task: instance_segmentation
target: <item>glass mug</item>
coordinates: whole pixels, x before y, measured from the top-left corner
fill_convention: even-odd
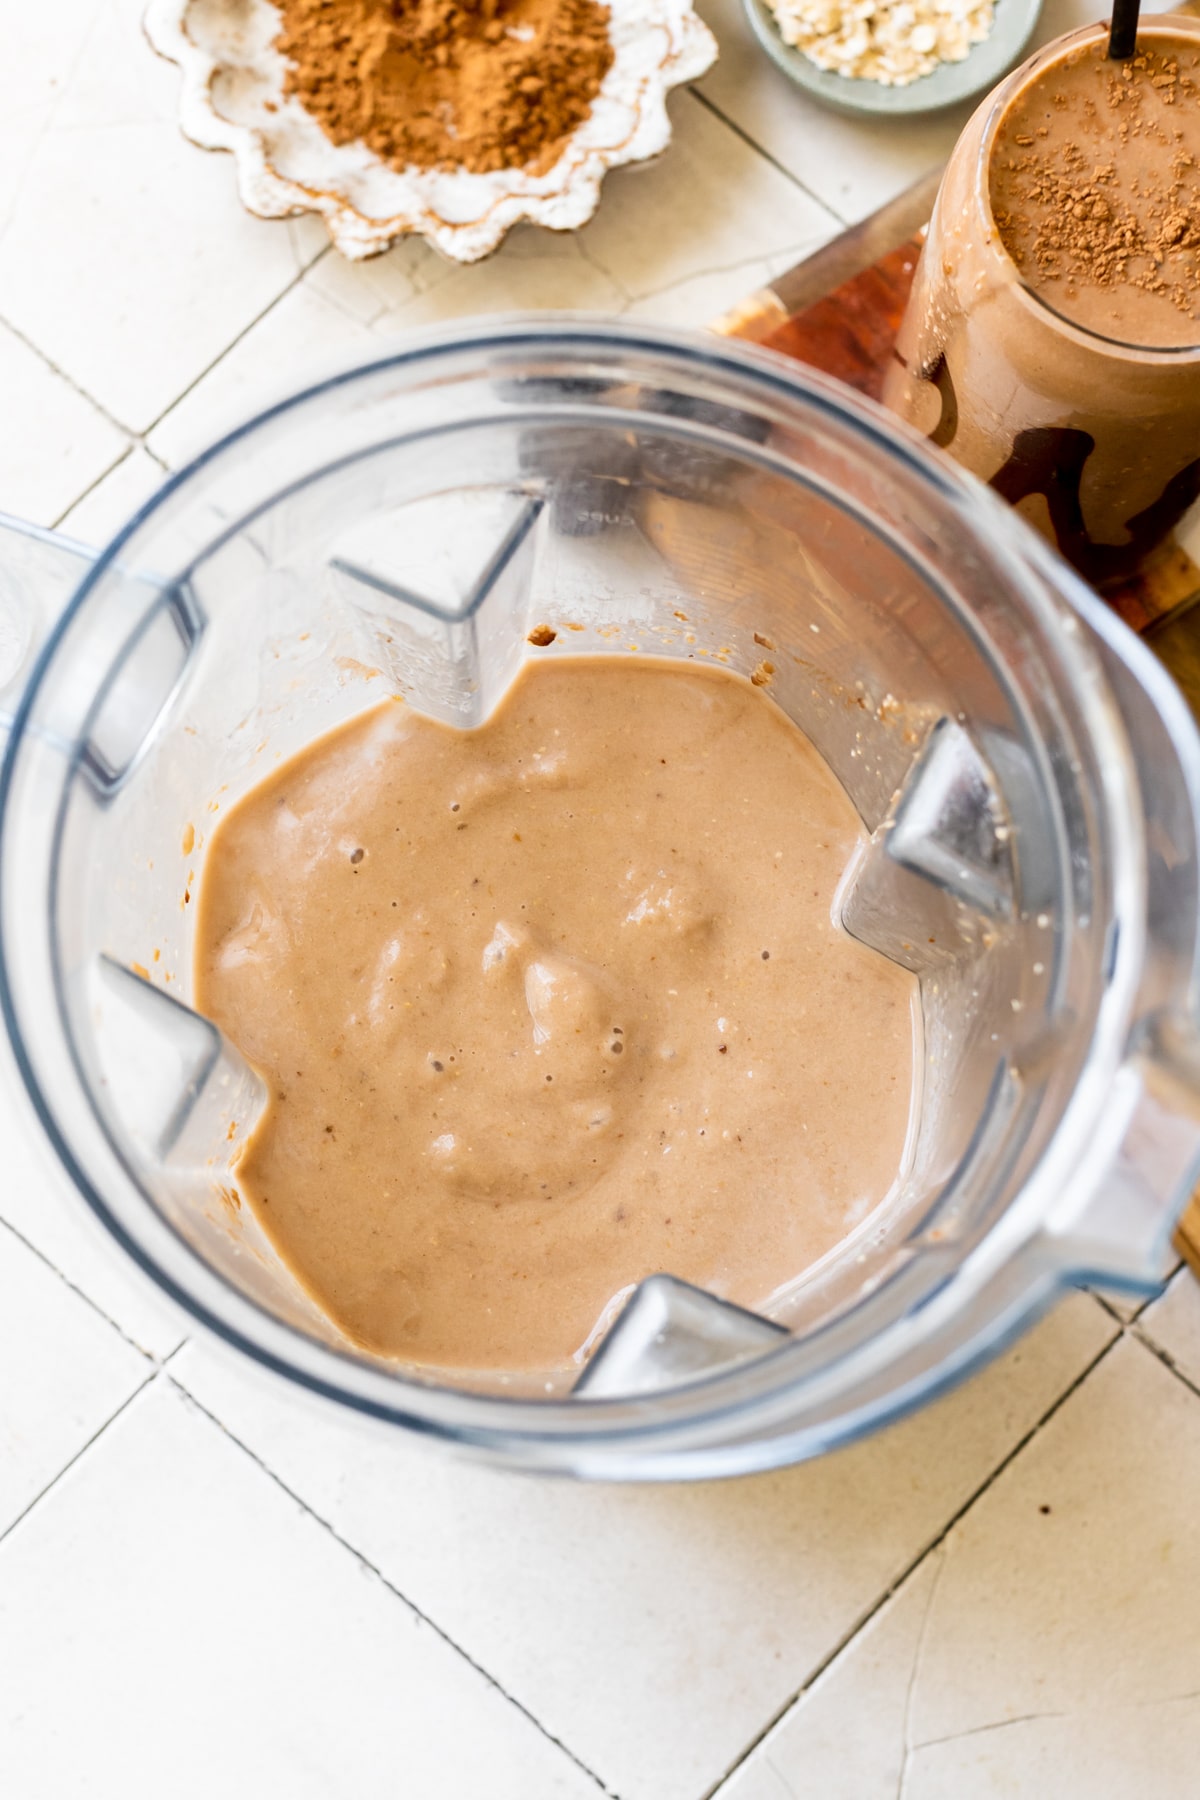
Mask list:
[[[964,128],[943,177],[883,392],[884,403],[1013,504],[1097,587],[1126,580],[1144,564],[1200,494],[1200,345],[1151,348],[1117,341],[1070,321],[1027,285],[1001,239],[992,211],[988,178],[998,133],[1013,103],[1040,83],[1053,84],[1056,70],[1107,38],[1107,25],[1092,25],[1059,39],[1037,52],[988,96]],[[1158,14],[1139,26],[1139,44],[1164,45],[1173,39],[1200,47],[1200,19]]]
[[[605,1477],[700,1477],[774,1466],[851,1439],[957,1380],[1084,1277],[1148,1291],[1200,1157],[1200,741],[1178,693],[1151,655],[996,498],[837,382],[716,340],[544,317],[443,330],[305,390],[233,432],[168,481],[96,561],[42,533],[0,530],[0,728],[9,736],[0,779],[0,1004],[16,1070],[76,1200],[196,1325],[324,1402],[518,1468]],[[927,1055],[912,1162],[892,1199],[761,1318],[661,1274],[643,1281],[584,1370],[453,1378],[356,1351],[309,1302],[246,1207],[231,1207],[229,1125],[261,1101],[259,1077],[191,1006],[191,882],[201,865],[184,832],[314,736],[394,691],[438,718],[467,724],[485,717],[522,663],[534,624],[582,624],[548,649],[683,657],[718,648],[746,674],[773,643],[773,696],[827,758],[861,814],[870,841],[838,897],[845,928],[919,974]],[[162,948],[150,983],[136,975],[150,943]]]

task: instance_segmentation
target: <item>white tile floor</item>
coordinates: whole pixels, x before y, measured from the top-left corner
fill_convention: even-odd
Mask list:
[[[971,1800],[978,1796],[1184,1799],[1200,1792],[1200,1290],[1186,1272],[1137,1317],[1079,1294],[972,1385],[869,1443],[797,1472],[690,1490],[581,1489],[494,1476],[330,1418],[212,1352],[122,1265],[62,1188],[9,1081],[0,1109],[0,1783],[4,1800],[295,1796],[295,1800],[538,1800],[606,1792],[631,1800]],[[518,232],[487,265],[457,270],[411,243],[362,268],[339,262],[310,222],[261,223],[240,212],[230,163],[183,144],[175,127],[176,74],[140,38],[140,0],[59,0],[55,7],[0,6],[0,507],[99,544],[188,452],[261,399],[414,324],[508,307],[586,307],[698,325],[946,154],[957,119],[884,132],[837,120],[803,102],[753,48],[735,0],[702,0],[723,54],[698,94],[675,97],[676,145],[656,166],[611,177],[600,216],[575,239]],[[1088,15],[1086,0],[1046,0],[1044,37]]]

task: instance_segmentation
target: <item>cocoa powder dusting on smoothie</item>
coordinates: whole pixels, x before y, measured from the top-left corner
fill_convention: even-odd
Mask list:
[[[1002,241],[1029,285],[1065,317],[1105,336],[1139,346],[1189,346],[1200,342],[1200,49],[1179,39],[1159,47],[1144,41],[1125,63],[1107,60],[1103,41],[1064,57],[1053,80],[1031,85],[1018,96],[1001,123],[991,161],[991,207]]]
[[[622,1289],[663,1269],[753,1308],[831,1249],[887,1196],[903,1165],[919,1030],[914,977],[848,936],[833,920],[835,891],[863,836],[857,813],[829,768],[763,690],[731,674],[629,658],[585,657],[530,664],[483,728],[459,732],[388,701],[306,748],[225,814],[209,842],[198,899],[196,1000],[265,1076],[270,1100],[237,1165],[237,1183],[289,1266],[350,1337],[378,1353],[451,1370],[567,1367]]]
[[[612,61],[608,8],[594,0],[280,0],[283,23],[277,46],[289,63],[284,91],[298,98],[336,146],[360,140],[393,167],[461,167],[473,173],[526,168],[541,173],[554,165],[566,139],[585,121]]]

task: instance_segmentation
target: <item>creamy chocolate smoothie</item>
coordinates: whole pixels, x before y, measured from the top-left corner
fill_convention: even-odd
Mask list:
[[[1130,61],[1109,61],[1103,39],[1065,54],[1043,77],[1020,89],[1001,117],[991,150],[990,201],[1001,242],[1030,288],[1061,316],[1099,336],[1150,349],[1183,348],[1200,343],[1200,44],[1146,36]]]
[[[266,1078],[270,1104],[237,1162],[237,1185],[302,1283],[353,1339],[377,1353],[456,1370],[562,1368],[579,1355],[623,1289],[662,1269],[755,1308],[836,1245],[888,1195],[904,1164],[918,1036],[915,979],[844,933],[833,919],[836,889],[863,836],[857,814],[832,772],[764,691],[727,672],[636,658],[580,657],[531,664],[484,727],[459,732],[389,701],[313,744],[241,799],[212,834],[198,894],[196,1000]]]
[[[1132,574],[1200,494],[1200,21],[1167,15],[1142,21],[1136,55],[1122,63],[1107,59],[1107,28],[1091,27],[1048,46],[998,88],[968,124],[944,177],[885,393],[888,403],[1020,508],[1088,578],[1100,585]]]

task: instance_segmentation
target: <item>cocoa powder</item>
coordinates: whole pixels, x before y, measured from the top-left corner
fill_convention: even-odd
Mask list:
[[[360,141],[393,167],[460,167],[474,173],[511,168],[543,173],[554,165],[565,141],[586,119],[612,60],[608,8],[594,0],[279,0],[284,23],[276,44],[290,64],[284,91],[296,97],[336,145]]]
[[[1193,50],[1186,68],[1179,50],[1144,46],[1123,63],[1109,62],[1101,45],[1070,59],[1058,90],[1046,97],[1034,88],[1011,108],[998,133],[990,180],[993,215],[1001,240],[1029,284],[1071,313],[1082,291],[1153,295],[1193,322],[1200,312],[1200,136],[1195,123],[1200,103],[1200,59]]]

